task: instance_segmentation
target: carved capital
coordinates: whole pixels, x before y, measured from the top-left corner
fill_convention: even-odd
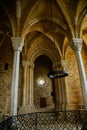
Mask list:
[[[24,45],[24,42],[22,38],[20,37],[13,37],[11,38],[12,42],[13,50],[16,51],[20,51],[21,52]]]
[[[34,68],[34,63],[32,62],[28,62],[28,66],[31,68]]]
[[[28,65],[28,61],[24,60],[22,62],[23,67],[29,66]]]
[[[65,67],[66,66],[66,62],[63,60],[56,62],[53,64],[53,68],[60,68],[60,69]]]
[[[82,38],[73,38],[70,44],[71,48],[75,51],[81,51],[82,47]]]
[[[23,67],[35,68],[34,67],[34,63],[32,62],[26,61],[28,60],[23,60],[22,63]]]

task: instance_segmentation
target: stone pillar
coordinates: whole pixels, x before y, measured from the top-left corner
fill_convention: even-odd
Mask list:
[[[34,83],[34,63],[30,62],[29,62],[28,66],[29,64],[29,101],[28,99],[29,102],[28,103],[30,111],[34,111],[34,91],[33,93],[34,89],[33,91]]]
[[[78,68],[80,78],[80,82],[81,82],[83,97],[85,110],[86,108],[87,110],[87,90],[86,77],[84,68],[81,54],[82,44],[82,39],[80,38],[73,38],[71,44],[70,44],[72,49],[73,49],[76,55]]]
[[[32,62],[26,61],[21,62],[23,63],[24,69],[24,79],[23,94],[23,104],[19,109],[19,114],[30,113],[35,111],[34,104],[34,95],[33,90],[34,92],[33,88],[34,84],[34,64]]]
[[[19,107],[19,109],[18,113],[20,114],[24,114],[29,112],[28,109],[28,107],[29,103],[28,105],[29,100],[28,102],[29,98],[29,67],[28,66],[29,62],[27,60],[23,60],[22,63],[24,70],[24,75],[23,88],[23,97],[22,106]]]
[[[60,83],[58,78],[54,79],[55,81],[55,100],[56,98],[55,102],[56,100],[55,105],[55,109],[59,110],[60,109],[60,105],[61,95]],[[53,64],[53,70],[58,70],[59,66],[58,68],[58,62],[57,62]]]
[[[18,101],[17,103],[18,99],[18,85],[19,75],[19,71],[20,57],[20,53],[22,50],[24,44],[22,38],[20,37],[14,37],[10,38],[12,39],[12,44],[14,52],[14,56],[13,69],[12,85],[11,102],[11,116],[16,115],[17,115],[17,107]]]
[[[23,107],[26,107],[27,103],[27,95],[28,97],[27,92],[27,70],[28,62],[25,60],[22,61],[22,62],[24,70],[24,75],[23,88],[23,105],[22,103]]]
[[[67,97],[68,92],[67,94],[67,89],[66,86],[67,88],[66,83],[67,78],[66,80],[67,77],[64,77],[60,78],[60,80],[61,86],[60,84],[61,88],[62,98],[62,110],[66,110],[68,98]],[[61,60],[60,63],[62,70],[63,70],[67,71],[66,64],[67,63],[63,60]]]
[[[56,78],[55,81],[55,86],[56,100],[56,109],[61,110],[65,110],[66,108],[67,101],[66,97],[67,99],[66,94],[66,89],[65,78],[64,77],[62,78]],[[58,62],[54,65],[54,69],[57,70],[64,70],[65,66],[65,60],[64,62],[63,60]]]

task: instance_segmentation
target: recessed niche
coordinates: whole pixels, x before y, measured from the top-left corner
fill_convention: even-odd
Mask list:
[[[8,63],[5,63],[4,68],[4,70],[8,70],[8,65],[9,67]]]

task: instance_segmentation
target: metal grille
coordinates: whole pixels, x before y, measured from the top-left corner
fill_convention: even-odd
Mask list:
[[[52,112],[40,112],[20,115],[15,116],[11,117],[4,121],[0,124],[0,130],[81,130],[82,127],[85,123],[87,119],[86,120],[87,116],[87,111],[54,111]]]
[[[80,122],[81,122],[79,119],[79,111],[66,111],[68,112],[64,111],[60,112],[62,111],[55,111],[57,112],[45,113],[37,113],[37,126],[38,130],[59,130],[57,129],[62,130],[74,130],[81,129],[81,127],[82,127]]]

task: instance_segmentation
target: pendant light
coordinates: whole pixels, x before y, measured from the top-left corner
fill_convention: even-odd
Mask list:
[[[50,71],[47,75],[48,77],[52,79],[56,78],[60,78],[68,76],[68,72],[62,69],[62,66],[60,70],[56,70]],[[55,29],[53,23],[52,9],[52,0],[50,0],[50,5],[51,15],[52,25],[53,31],[54,43],[55,45],[55,35],[54,31]],[[54,52],[55,52],[55,51],[54,50]]]
[[[56,71],[52,71],[47,74],[48,77],[53,79],[54,78],[60,78],[68,76],[68,72],[64,70],[54,70]]]

